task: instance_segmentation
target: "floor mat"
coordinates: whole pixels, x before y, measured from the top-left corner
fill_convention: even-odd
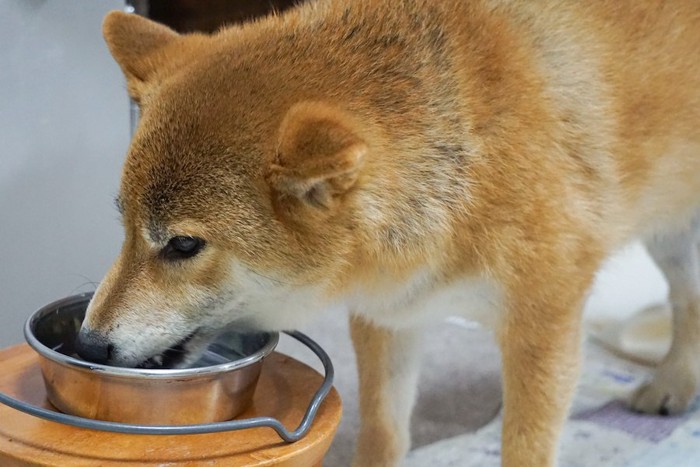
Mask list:
[[[651,376],[652,369],[617,357],[594,342],[587,342],[586,355],[577,395],[560,444],[559,465],[569,467],[610,466],[641,467],[695,467],[700,465],[700,404],[696,398],[687,414],[675,417],[664,417],[636,414],[627,409],[624,402],[636,387]],[[406,462],[406,467],[438,466],[487,467],[500,465],[500,440],[501,416],[476,432],[447,439],[413,451]]]

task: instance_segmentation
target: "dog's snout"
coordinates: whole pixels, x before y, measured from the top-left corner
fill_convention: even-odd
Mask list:
[[[82,329],[79,334],[75,344],[77,354],[82,358],[88,361],[100,364],[104,364],[108,362],[114,350],[114,346],[110,343],[106,337],[98,332]]]

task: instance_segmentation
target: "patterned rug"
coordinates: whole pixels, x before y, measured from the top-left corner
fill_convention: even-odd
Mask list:
[[[638,467],[700,467],[700,402],[696,399],[687,413],[676,417],[663,417],[637,414],[628,410],[624,402],[638,385],[651,376],[652,368],[619,357],[592,340],[585,344],[585,361],[576,398],[561,441],[559,465],[569,467],[613,466]],[[501,420],[500,416],[476,432],[447,439],[413,451],[406,462],[407,467],[439,466],[482,467],[498,466],[500,459],[500,442]]]

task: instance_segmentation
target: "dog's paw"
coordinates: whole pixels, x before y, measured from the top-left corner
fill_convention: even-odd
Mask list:
[[[630,405],[633,410],[650,414],[667,415],[674,415],[684,412],[697,391],[697,376],[687,369],[677,368],[678,371],[670,371],[662,367],[657,372],[652,381],[644,384],[636,390],[631,399]]]

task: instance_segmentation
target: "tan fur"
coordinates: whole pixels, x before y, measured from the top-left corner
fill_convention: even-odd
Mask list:
[[[211,330],[232,320],[276,329],[295,325],[308,314],[338,305],[354,307],[353,337],[358,353],[363,421],[356,465],[395,465],[409,447],[407,423],[411,400],[399,408],[382,394],[416,378],[392,352],[421,326],[408,324],[401,311],[462,280],[486,281],[501,292],[504,311],[496,316],[498,337],[503,352],[505,395],[503,465],[542,466],[555,463],[557,437],[566,416],[577,376],[580,310],[596,270],[609,254],[630,240],[683,227],[700,204],[700,4],[694,0],[594,0],[590,1],[430,0],[327,0],[308,4],[286,14],[209,35],[180,36],[135,16],[111,12],[104,24],[105,38],[128,80],[129,91],[142,107],[142,118],[125,163],[121,191],[126,239],[122,252],[94,298],[84,328],[104,334],[119,350],[115,363],[132,364],[172,345],[195,328]],[[202,237],[207,245],[194,259],[165,262],[157,253],[175,235]],[[159,335],[147,344],[133,335],[151,326]],[[437,320],[436,310],[426,309],[425,321]]]

